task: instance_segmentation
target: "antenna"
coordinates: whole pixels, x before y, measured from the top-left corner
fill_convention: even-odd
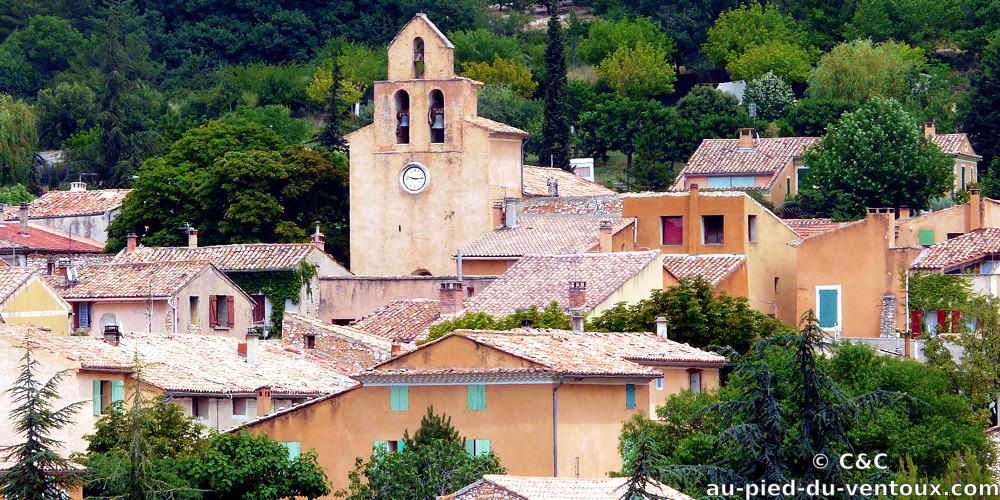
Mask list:
[[[757,118],[757,104],[754,102],[750,102],[748,108],[749,106],[749,115],[754,118]]]

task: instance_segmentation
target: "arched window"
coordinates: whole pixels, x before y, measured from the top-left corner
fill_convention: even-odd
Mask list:
[[[424,43],[421,37],[414,38],[413,47],[413,51],[414,55],[413,59],[414,69],[414,79],[422,79],[424,76],[424,70],[425,66],[424,61]]]
[[[410,139],[409,128],[410,130],[409,101],[409,97],[407,92],[403,90],[399,90],[395,94],[394,100],[397,123],[396,132],[396,144],[408,144]]]
[[[442,91],[436,89],[430,92],[429,99],[429,108],[428,121],[431,129],[430,140],[431,143],[443,143],[445,138],[445,103]]]
[[[432,276],[432,274],[428,270],[421,268],[416,270],[415,270],[410,274],[413,276]]]

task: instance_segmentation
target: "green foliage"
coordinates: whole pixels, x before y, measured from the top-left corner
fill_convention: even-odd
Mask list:
[[[250,108],[243,106],[238,106],[234,112],[223,115],[219,120],[224,123],[235,124],[243,122],[255,123],[273,130],[285,142],[289,144],[302,144],[312,133],[311,126],[307,121],[292,117],[290,111],[287,107],[279,105],[268,105],[255,108]]]
[[[641,44],[657,50],[661,50],[665,53],[668,60],[673,51],[673,43],[660,28],[647,17],[639,17],[633,20],[623,19],[615,21],[599,19],[590,25],[587,37],[577,46],[576,55],[585,63],[596,66],[616,52],[623,49],[634,49]]]
[[[543,109],[542,102],[535,100],[529,100],[507,85],[493,85],[487,84],[478,91],[478,115],[528,131],[534,136],[541,128]]]
[[[53,471],[72,471],[70,463],[56,451],[63,444],[51,436],[54,432],[72,425],[74,416],[79,410],[83,402],[74,402],[60,408],[53,406],[60,398],[60,384],[69,371],[58,371],[47,380],[38,380],[38,373],[42,368],[41,363],[32,356],[32,340],[28,336],[25,340],[24,354],[17,369],[17,377],[5,392],[9,397],[12,405],[9,410],[8,416],[14,436],[8,436],[5,442],[20,441],[0,447],[0,455],[8,465],[0,475],[0,494],[5,498],[31,500],[53,500],[61,498],[60,489],[76,483],[78,479],[74,474],[52,474]]]
[[[569,317],[556,302],[553,302],[540,311],[535,305],[524,311],[518,311],[502,318],[496,318],[486,313],[467,313],[452,319],[443,321],[430,326],[427,342],[431,342],[447,335],[456,330],[466,329],[481,330],[510,330],[522,327],[523,324],[528,323],[534,328],[569,329],[571,325]]]
[[[411,439],[406,431],[403,450],[392,452],[375,449],[368,462],[358,456],[355,470],[349,473],[350,485],[345,489],[337,492],[337,496],[351,500],[430,500],[453,492],[479,479],[486,474],[501,474],[505,472],[497,456],[492,452],[471,456],[466,450],[457,430],[450,424],[450,417],[434,415],[432,406],[421,420],[421,425]]]
[[[20,100],[14,100],[11,96],[0,94],[0,182],[6,184],[18,182],[22,183],[31,181],[34,176],[34,156],[39,142],[35,114],[29,105]]]
[[[772,72],[768,72],[759,78],[747,83],[744,96],[744,104],[749,107],[752,103],[756,108],[757,116],[769,121],[784,117],[787,108],[794,104],[795,100],[791,87],[783,79]]]
[[[448,37],[455,46],[455,63],[460,67],[468,63],[489,63],[498,57],[505,60],[519,61],[523,55],[520,49],[518,40],[510,36],[503,36],[483,28],[472,30],[460,30],[449,32]]]
[[[467,62],[462,64],[462,76],[488,84],[507,85],[515,92],[525,98],[531,98],[538,84],[533,79],[529,69],[515,61],[502,59],[499,55],[495,55],[491,63],[481,62]]]
[[[12,33],[10,37],[23,52],[34,68],[42,74],[45,79],[51,78],[52,74],[69,68],[71,61],[75,59],[77,50],[82,46],[84,39],[80,32],[75,29],[70,21],[62,17],[41,15],[31,17],[27,26],[23,29]]]
[[[944,500],[955,497],[943,493],[953,491],[952,488],[956,486],[990,484],[995,483],[995,478],[989,467],[984,464],[976,455],[968,452],[955,452],[947,462],[945,471],[938,476],[931,476],[922,473],[909,457],[901,461],[894,479],[897,485],[907,484],[915,486],[932,484],[941,486],[941,494],[937,495],[920,496],[921,499],[934,500]],[[902,500],[917,500],[917,496],[896,495],[895,499]],[[880,496],[880,500],[886,499]]]
[[[1000,31],[987,45],[983,53],[981,70],[972,78],[970,93],[967,98],[967,110],[963,118],[963,128],[967,132],[976,152],[984,158],[979,165],[993,165],[996,158],[1000,158]],[[991,167],[991,176],[998,177],[993,173],[998,170]],[[988,196],[997,196],[997,192],[990,192]]]
[[[869,40],[859,40],[840,44],[821,57],[815,70],[809,78],[809,97],[820,99],[837,99],[862,102],[876,96],[903,101],[914,89],[920,72],[927,60],[920,49],[910,47],[903,43],[887,42],[876,44]]]
[[[191,455],[197,451],[199,440],[205,429],[201,424],[186,415],[182,407],[175,403],[168,402],[163,395],[150,399],[142,398],[137,406],[131,405],[127,410],[123,402],[117,402],[111,405],[94,426],[94,433],[83,437],[88,442],[87,450],[88,454],[106,454],[115,451],[126,451],[130,448],[135,430],[133,424],[139,424],[139,431],[144,435],[150,457],[163,458]],[[132,417],[139,417],[134,422]]]
[[[707,34],[707,41],[702,48],[706,57],[718,66],[726,69],[732,78],[750,80],[772,71],[788,81],[797,82],[806,81],[813,58],[804,45],[792,18],[783,16],[775,4],[770,4],[765,8],[755,3],[722,13]]]
[[[542,144],[539,153],[539,162],[543,165],[569,170],[570,126],[566,99],[567,89],[567,65],[564,49],[562,27],[554,5],[555,0],[547,0],[550,17],[548,23],[548,43],[545,54],[545,76],[542,85],[544,108],[541,139]]]
[[[959,275],[917,272],[908,277],[908,306],[910,310],[924,311],[947,310],[964,310],[973,296],[971,286],[967,279]]]
[[[732,296],[724,292],[716,293],[711,283],[699,276],[691,278],[681,278],[676,285],[663,290],[654,290],[648,298],[631,305],[622,302],[589,321],[587,330],[606,331],[655,331],[655,318],[663,315],[668,321],[670,338],[700,348],[723,346],[743,353],[758,339],[791,332],[791,327],[751,308],[746,298]]]
[[[310,104],[310,97],[307,92],[306,88],[313,74],[311,68],[301,64],[294,63],[276,64],[255,63],[241,66],[229,66],[219,71],[216,77],[224,82],[225,86],[237,94],[240,103],[250,107],[273,105],[285,106],[296,112],[308,108]]]
[[[733,95],[719,91],[709,86],[696,86],[677,101],[676,108],[679,116],[684,119],[691,120],[696,120],[707,115],[726,115],[735,116],[740,114],[741,110],[738,99]]]
[[[31,202],[36,197],[30,193],[24,185],[20,184],[14,184],[16,185],[0,187],[0,204],[5,205],[18,205]]]
[[[844,27],[845,37],[854,39],[869,38],[878,41],[895,40],[928,49],[933,49],[955,39],[957,29],[960,25],[964,14],[965,2],[957,0],[860,0],[855,8],[854,16],[850,23]]]
[[[0,93],[9,94],[18,98],[30,98],[43,85],[42,76],[31,64],[15,40],[9,38],[0,45]]]
[[[864,215],[866,207],[896,207],[906,205],[915,210],[927,209],[930,199],[950,189],[952,181],[952,161],[935,145],[923,137],[921,128],[898,102],[875,97],[864,104],[856,111],[844,114],[818,144],[808,149],[803,156],[804,163],[809,169],[801,196],[803,205],[810,213],[833,217],[842,220],[858,218]],[[804,186],[821,186],[818,190]]]
[[[40,146],[44,148],[59,148],[62,142],[78,131],[94,127],[96,110],[95,93],[88,86],[78,83],[60,83],[53,87],[41,90],[37,96],[37,102],[34,109],[38,120],[38,130]]]
[[[633,47],[620,47],[600,62],[596,68],[598,77],[621,95],[642,99],[673,92],[673,84],[677,78],[670,59],[671,51],[664,48],[640,42]]]
[[[769,73],[774,73],[791,82],[802,82],[806,81],[812,68],[813,57],[810,51],[792,43],[777,41],[773,41],[751,47],[737,59],[727,65],[727,69],[732,79],[749,80],[758,78]]]
[[[797,101],[794,106],[787,108],[786,121],[795,136],[816,137],[826,134],[828,126],[838,121],[844,113],[854,111],[858,106],[849,101],[834,99],[822,99],[808,98]]]
[[[293,271],[245,272],[231,273],[227,274],[242,290],[249,294],[262,294],[273,304],[270,318],[271,326],[268,334],[268,338],[281,338],[281,328],[286,301],[296,304],[300,303],[300,296],[303,286],[309,287],[312,279],[316,274],[316,267],[302,260],[297,270]]]

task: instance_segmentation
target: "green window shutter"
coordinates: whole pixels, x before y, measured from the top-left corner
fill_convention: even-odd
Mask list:
[[[824,289],[819,291],[819,326],[825,328],[832,328],[838,326],[838,290],[834,289]]]
[[[473,384],[468,386],[468,404],[467,408],[470,410],[486,410],[486,386],[483,384]]]
[[[391,411],[408,411],[408,386],[401,386],[396,385],[390,386],[391,404]]]
[[[935,245],[935,233],[933,229],[920,229],[918,233],[919,244],[924,245]]]
[[[101,415],[101,408],[102,404],[101,399],[101,380],[93,380],[93,411],[95,416]]]
[[[966,167],[962,165],[961,176],[961,189],[964,190],[966,189]]]
[[[636,388],[635,384],[626,384],[626,403],[627,409],[636,409]]]
[[[301,454],[301,442],[281,442],[280,444],[287,448],[289,460],[295,460],[299,458]]]
[[[112,397],[111,402],[124,401],[124,381],[111,381]]]
[[[398,452],[402,452],[405,448],[405,440],[400,440],[396,441],[397,446],[397,450]]]
[[[466,451],[470,456],[474,456],[475,454],[475,440],[470,439],[466,439],[465,442],[465,447]]]
[[[489,440],[475,440],[475,455],[477,456],[487,454],[491,451],[491,446]]]
[[[373,449],[375,450],[386,451],[388,450],[388,442],[386,441],[374,441]]]

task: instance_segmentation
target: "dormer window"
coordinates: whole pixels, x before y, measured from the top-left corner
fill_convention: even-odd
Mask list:
[[[422,79],[424,75],[425,62],[424,45],[422,38],[418,37],[414,39],[413,48],[414,79]]]
[[[394,97],[397,124],[396,129],[396,144],[408,144],[410,139],[410,124],[409,97],[407,92],[403,90],[396,91],[395,98]]]
[[[430,143],[444,143],[445,139],[445,118],[444,97],[441,90],[434,90],[430,92],[429,103],[428,121],[430,125]]]

